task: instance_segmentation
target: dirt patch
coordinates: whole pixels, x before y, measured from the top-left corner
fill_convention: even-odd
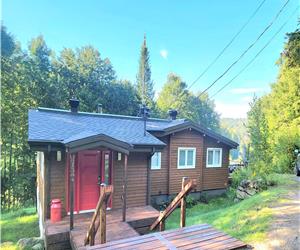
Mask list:
[[[272,224],[267,235],[267,240],[264,242],[251,244],[254,248],[260,250],[264,249],[285,250],[300,250],[300,177],[295,177],[298,183],[292,185],[288,187],[290,191],[287,195],[283,197],[286,201],[272,206],[274,216]]]

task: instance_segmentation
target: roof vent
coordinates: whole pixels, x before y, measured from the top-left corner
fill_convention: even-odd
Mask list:
[[[78,111],[79,104],[79,100],[75,98],[71,98],[69,101],[69,105],[70,105],[71,112],[77,113]]]
[[[97,113],[98,113],[102,114],[103,112],[102,104],[99,103],[97,106]]]
[[[176,120],[177,114],[178,116],[178,111],[176,110],[172,109],[168,111],[169,115],[171,120]]]

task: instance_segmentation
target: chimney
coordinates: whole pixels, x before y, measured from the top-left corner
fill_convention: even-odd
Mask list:
[[[168,111],[169,115],[171,120],[176,120],[176,117],[178,113],[177,110],[172,109]]]
[[[97,113],[98,113],[102,114],[103,112],[102,104],[98,104],[97,107]]]
[[[72,113],[77,113],[78,111],[79,104],[79,100],[75,98],[71,98],[69,101],[70,108]]]

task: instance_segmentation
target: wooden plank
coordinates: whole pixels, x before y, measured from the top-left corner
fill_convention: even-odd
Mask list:
[[[184,196],[181,201],[181,206],[180,221],[180,228],[185,227],[186,215],[186,197]],[[186,181],[187,181],[187,177],[183,177],[182,180],[182,190],[184,189]]]
[[[100,226],[100,244],[102,244],[106,242],[106,213],[107,205],[106,207],[107,201],[107,199],[102,205],[100,209],[100,224],[99,222]]]
[[[106,203],[105,199],[106,199],[110,198],[109,197],[113,192],[113,186],[111,185],[107,186],[102,186],[100,190],[100,196],[94,213],[89,227],[84,240],[84,245],[87,245],[90,241],[90,236],[93,231],[94,228],[96,232],[97,231],[94,226],[99,212],[99,210],[102,206],[105,200],[105,204]],[[101,217],[100,219],[100,231],[101,229]]]
[[[161,220],[163,219],[165,220],[175,209],[179,204],[184,196],[196,186],[196,181],[197,180],[193,179],[189,181],[181,191],[173,200],[165,210],[160,215],[156,221],[150,226],[150,230],[152,230],[157,227]]]
[[[220,249],[234,249],[247,246],[244,243],[220,231],[213,228],[209,225],[205,224],[188,227],[162,232],[145,235],[112,242],[102,245],[95,246],[91,248],[88,248],[88,250],[97,249],[113,250],[114,249],[123,249],[127,250],[136,249],[146,250],[157,249],[201,249],[206,250],[211,249],[215,250]]]

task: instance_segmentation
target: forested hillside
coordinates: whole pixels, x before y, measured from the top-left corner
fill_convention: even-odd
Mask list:
[[[236,149],[231,150],[231,160],[238,161],[244,161],[246,160],[248,156],[249,142],[249,136],[247,130],[247,119],[239,118],[240,119],[230,118],[222,118],[220,121],[221,133],[225,136],[226,136],[239,143],[239,147]]]

